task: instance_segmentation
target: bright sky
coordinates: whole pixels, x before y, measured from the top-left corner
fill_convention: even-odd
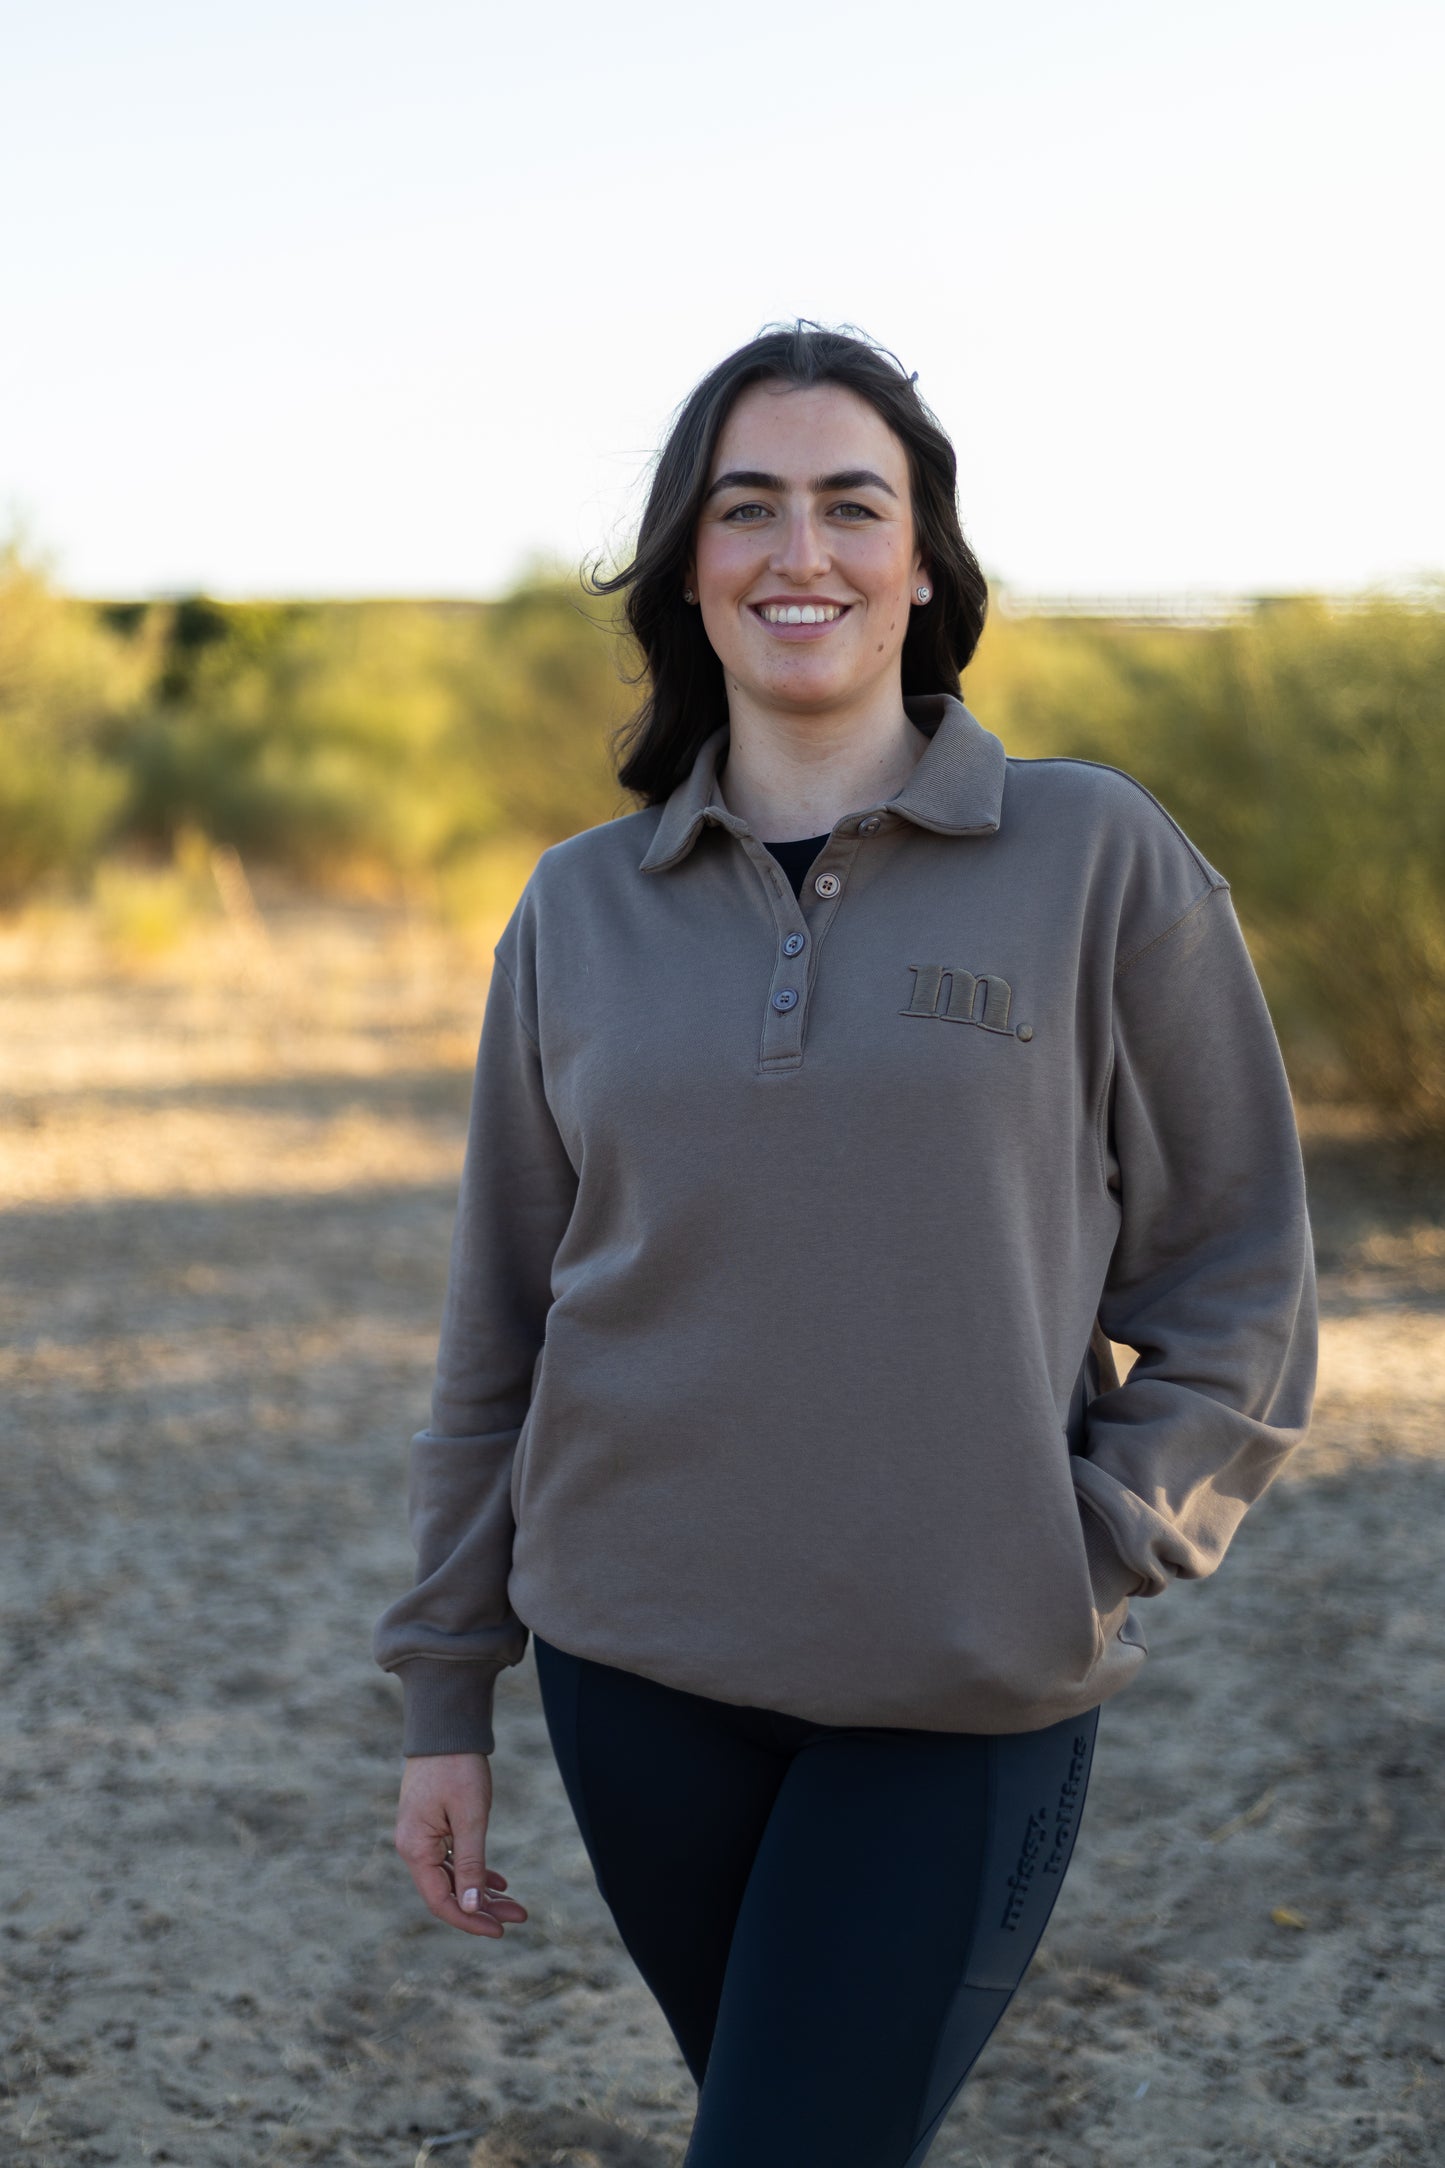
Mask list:
[[[1022,589],[1077,592],[1344,587],[1445,569],[1440,266],[1445,10],[1413,0],[1219,0],[1186,9],[1151,1],[841,0],[777,9],[666,1],[257,0],[221,9],[182,0],[0,0],[0,531],[19,520],[73,589],[134,595],[202,587],[216,594],[496,593],[534,552],[570,560],[625,545],[667,417],[701,373],[771,319],[800,316],[859,325],[899,354],[959,447],[964,524],[986,570]]]

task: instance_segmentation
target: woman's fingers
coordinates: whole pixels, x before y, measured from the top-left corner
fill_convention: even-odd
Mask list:
[[[484,1860],[486,1817],[480,1795],[469,1794],[460,1801],[451,1804],[451,1835],[453,1855],[450,1865],[453,1898],[463,1914],[482,1922],[492,1918],[496,1933],[500,1933],[500,1926],[491,1910],[493,1895]]]
[[[502,1933],[501,1925],[487,1912],[468,1908],[464,1912],[454,1888],[449,1864],[438,1862],[414,1862],[407,1860],[413,1879],[429,1911],[445,1923],[475,1934],[485,1934],[494,1939]]]
[[[528,1917],[525,1907],[516,1901],[498,1893],[505,1888],[506,1878],[496,1870],[488,1868],[485,1872],[489,1888],[485,1903],[488,1911],[498,1919],[517,1921]]]
[[[444,1923],[469,1933],[495,1939],[503,1932],[502,1920],[494,1915],[492,1898],[475,1906],[463,1906],[454,1877],[455,1870],[451,1861],[439,1858],[413,1858],[402,1852],[413,1880],[429,1911]],[[515,1901],[503,1899],[501,1903],[507,1908],[506,1918],[527,1917]],[[475,1884],[462,1884],[463,1893]]]
[[[464,1885],[458,1890],[454,1870],[449,1861],[450,1891],[455,1907],[463,1916],[459,1922],[451,1912],[446,1915],[451,1924],[471,1925],[481,1932],[488,1932],[487,1922],[494,1922],[499,1933],[503,1922],[517,1923],[529,1917],[524,1906],[515,1900],[497,1896],[491,1887],[484,1898],[478,1892],[475,1904],[467,1901],[475,1889],[475,1885]],[[492,1870],[486,1870],[488,1882],[492,1880]]]
[[[490,1772],[483,1756],[416,1757],[407,1762],[394,1841],[424,1902],[435,1917],[463,1931],[496,1939],[503,1931],[503,1922],[515,1923],[528,1917],[524,1906],[498,1893],[506,1887],[506,1876],[485,1866],[485,1840],[491,1796]]]

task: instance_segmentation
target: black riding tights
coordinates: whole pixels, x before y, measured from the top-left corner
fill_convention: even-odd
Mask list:
[[[532,1634],[551,1746],[599,1887],[623,1943],[668,2021],[700,2096],[684,2168],[916,2168],[1027,1968],[1069,1864],[1091,1767],[1098,1708],[1039,1731],[996,1735],[826,1725],[758,1708],[725,1704],[560,1650]]]

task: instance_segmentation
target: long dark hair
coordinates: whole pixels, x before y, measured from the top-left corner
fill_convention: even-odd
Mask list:
[[[683,603],[682,590],[717,441],[733,402],[747,386],[765,379],[800,388],[827,383],[843,385],[871,403],[907,452],[916,542],[931,570],[933,593],[929,604],[912,609],[901,658],[903,692],[961,692],[961,673],[976,649],[987,610],[987,583],[960,529],[956,497],[957,463],[953,445],[895,356],[863,335],[825,328],[800,318],[790,327],[767,328],[705,374],[677,411],[657,459],[632,561],[611,578],[600,578],[594,565],[585,582],[597,596],[625,591],[624,615],[642,655],[646,696],[637,712],[613,735],[617,782],[649,804],[659,804],[688,772],[700,744],[728,715],[722,669],[696,608]]]

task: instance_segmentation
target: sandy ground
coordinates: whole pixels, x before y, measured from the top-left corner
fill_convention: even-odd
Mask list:
[[[370,1665],[371,1621],[411,1572],[403,1516],[405,1441],[424,1415],[487,955],[372,911],[276,911],[270,944],[223,930],[163,964],[124,969],[77,922],[0,933],[3,1034],[3,1742],[0,1948],[4,1993],[0,2161],[49,2168],[164,2161],[219,2168],[277,2165],[664,2168],[680,2159],[695,2102],[691,2081],[597,1894],[550,1755],[530,1655],[501,1681],[491,1860],[532,1913],[499,1944],[461,1940],[424,1913],[390,1844],[399,1747],[397,1688]],[[1076,1857],[1036,1963],[933,2146],[929,2168],[1187,2168],[1207,2161],[1281,2168],[1445,2161],[1445,1934],[1440,1809],[1445,1723],[1439,1617],[1445,1494],[1445,1183],[1427,1181],[1355,1124],[1305,1116],[1325,1322],[1315,1436],[1246,1524],[1221,1575],[1147,1606],[1151,1662],[1106,1712]]]

